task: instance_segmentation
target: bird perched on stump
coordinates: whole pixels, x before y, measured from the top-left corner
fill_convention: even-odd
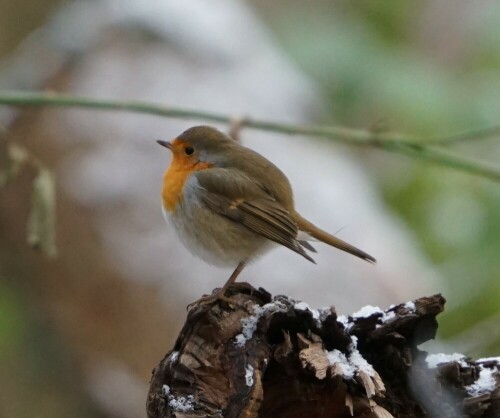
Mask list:
[[[223,299],[226,290],[236,279],[247,263],[263,254],[277,244],[285,246],[310,261],[315,262],[307,252],[317,252],[308,241],[318,240],[370,262],[374,263],[375,259],[363,251],[320,229],[303,217],[295,210],[292,188],[286,175],[266,158],[254,151],[242,145],[217,129],[207,126],[196,126],[187,130],[170,142],[159,140],[158,143],[172,151],[173,158],[163,177],[162,200],[163,211],[167,222],[173,226],[182,242],[192,253],[213,265],[236,267],[226,283],[214,297]]]

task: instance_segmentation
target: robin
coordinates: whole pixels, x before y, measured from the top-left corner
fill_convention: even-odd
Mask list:
[[[162,204],[165,219],[173,226],[184,245],[194,254],[210,264],[222,266],[237,266],[225,284],[214,296],[218,298],[224,298],[225,291],[236,279],[247,264],[278,244],[286,247],[314,263],[307,251],[317,252],[308,241],[318,240],[370,262],[375,263],[375,259],[363,251],[320,229],[299,214],[295,209],[292,189],[289,180],[281,170],[263,156],[239,143],[213,127],[205,126],[195,126],[185,131],[171,142],[160,140],[156,142],[172,151],[173,158],[163,177]]]

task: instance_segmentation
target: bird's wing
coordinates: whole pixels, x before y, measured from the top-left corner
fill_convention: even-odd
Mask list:
[[[217,213],[243,225],[259,235],[284,246],[301,255],[310,261],[315,262],[306,252],[301,242],[297,240],[298,229],[297,225],[291,218],[289,212],[269,195],[257,184],[249,180],[244,174],[233,169],[229,171],[226,169],[217,168],[200,171],[196,173],[201,190],[202,201],[210,208]]]

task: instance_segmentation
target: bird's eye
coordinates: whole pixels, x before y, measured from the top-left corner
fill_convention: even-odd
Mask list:
[[[189,147],[189,146],[184,149],[186,150],[184,150],[186,155],[192,155],[194,153],[194,149],[193,147]]]

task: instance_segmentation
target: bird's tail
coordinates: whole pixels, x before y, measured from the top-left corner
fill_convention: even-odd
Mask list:
[[[291,214],[293,219],[301,230],[305,232],[314,238],[327,244],[358,257],[371,263],[376,263],[376,259],[370,255],[363,251],[336,237],[320,229],[296,212]]]

